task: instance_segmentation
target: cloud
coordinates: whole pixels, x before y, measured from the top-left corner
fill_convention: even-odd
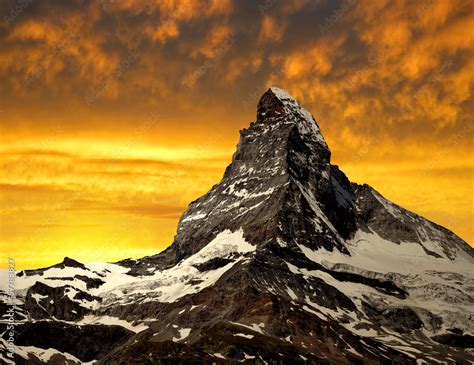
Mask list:
[[[41,221],[41,214],[57,207],[58,195],[72,192],[85,201],[103,201],[112,207],[100,224],[108,228],[130,213],[113,211],[112,206],[133,207],[183,207],[219,180],[237,142],[238,131],[255,118],[255,107],[260,96],[270,84],[288,89],[316,118],[332,150],[334,160],[359,181],[367,181],[409,207],[420,209],[472,242],[474,232],[464,224],[473,214],[458,196],[473,197],[472,185],[460,178],[459,165],[472,170],[474,83],[474,45],[472,1],[304,1],[250,1],[212,0],[174,1],[117,0],[60,2],[49,0],[34,2],[13,14],[17,1],[9,0],[0,3],[0,94],[0,131],[2,138],[0,182],[8,195],[11,209],[42,212],[28,218]],[[161,216],[159,229],[150,227],[151,213],[139,221],[141,229],[170,243],[177,221]],[[393,167],[396,180],[385,179],[385,168],[374,164],[381,160]],[[436,190],[445,189],[444,206],[436,202]],[[416,170],[429,190],[425,191],[416,184]],[[21,233],[21,223],[11,225],[12,237]],[[63,229],[49,240],[59,243],[66,233]],[[149,127],[141,129],[151,115],[159,115]],[[447,209],[461,216],[458,224],[453,220]],[[77,211],[67,219],[78,220],[85,218]],[[89,234],[102,235],[100,229]],[[33,199],[22,197],[27,192]]]
[[[285,29],[285,24],[278,23],[276,19],[270,16],[264,16],[262,20],[261,32],[259,37],[262,42],[273,42],[281,40],[283,36]]]
[[[60,193],[69,192],[74,191],[63,187],[52,184],[50,185],[43,184],[45,185],[32,184],[28,185],[29,184],[12,184],[2,183],[0,186],[0,190],[4,192],[20,192],[24,193],[41,192],[62,192]]]

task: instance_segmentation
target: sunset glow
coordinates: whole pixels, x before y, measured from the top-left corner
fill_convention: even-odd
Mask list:
[[[473,246],[474,238],[474,3],[470,1],[271,1],[191,1],[131,1],[54,2],[45,0],[32,3],[19,12],[14,10],[16,1],[3,1],[0,6],[0,187],[0,247],[5,257],[14,257],[18,269],[51,265],[68,256],[82,262],[109,261],[155,254],[171,244],[179,218],[190,202],[203,194],[222,178],[239,138],[239,131],[255,119],[257,99],[272,85],[287,89],[315,116],[332,152],[332,163],[339,165],[352,181],[369,184],[396,203],[450,229]]]

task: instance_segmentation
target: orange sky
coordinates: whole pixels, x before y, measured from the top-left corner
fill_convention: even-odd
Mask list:
[[[257,100],[270,84],[288,89],[315,116],[332,151],[332,162],[339,165],[352,181],[369,183],[391,200],[454,231],[472,245],[474,240],[473,162],[474,110],[474,2],[466,1],[425,0],[421,1],[254,1],[196,0],[184,3],[173,1],[40,1],[17,8],[14,0],[0,3],[0,202],[0,246],[5,267],[7,256],[15,258],[19,269],[55,264],[67,255],[83,262],[138,257],[160,251],[172,242],[178,220],[188,203],[204,193],[221,178],[238,141],[238,131],[254,119]]]

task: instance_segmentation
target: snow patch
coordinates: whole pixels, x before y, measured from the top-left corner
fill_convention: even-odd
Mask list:
[[[116,317],[106,316],[100,316],[86,315],[83,319],[74,323],[81,325],[93,324],[114,325],[120,326],[125,328],[136,333],[140,332],[149,328],[147,325],[141,324],[134,325],[124,320],[122,320]]]
[[[188,259],[188,264],[195,264],[202,263],[217,257],[225,257],[232,253],[245,253],[255,251],[256,246],[254,246],[245,241],[242,229],[232,232],[228,229],[218,234],[210,243],[209,243],[197,253],[192,256]]]
[[[59,352],[58,350],[50,348],[46,349],[39,348],[32,346],[15,346],[15,354],[29,361],[29,355],[34,355],[44,363],[48,363],[52,356],[56,354],[63,356],[66,360],[66,362],[71,361],[72,363],[81,364],[82,362],[74,356],[68,353],[64,352]]]
[[[181,221],[182,224],[184,222],[198,220],[206,217],[206,214],[204,213],[198,213],[200,214],[190,215],[188,216]]]
[[[317,250],[313,250],[303,245],[298,245],[302,252],[311,260],[327,267],[337,263],[347,264],[362,269],[382,273],[395,272],[405,274],[423,273],[428,270],[433,270],[460,273],[468,276],[472,276],[472,261],[460,255],[456,261],[450,261],[443,258],[437,258],[426,254],[420,244],[415,242],[402,242],[398,244],[384,239],[374,232],[367,233],[359,229],[352,239],[347,241],[346,247],[350,250],[350,256],[342,253],[338,250],[328,251],[323,248]]]
[[[39,304],[39,302],[43,299],[47,298],[49,296],[38,294],[40,293],[35,293],[30,296],[34,299],[35,299],[38,304]]]
[[[171,339],[175,342],[182,340],[188,337],[192,329],[190,328],[183,328],[178,330],[179,334],[179,337],[174,337]]]
[[[298,298],[294,291],[290,288],[287,288],[287,291],[288,295],[293,299],[291,300],[296,300]]]
[[[264,323],[256,324],[255,323],[251,324],[245,324],[238,322],[230,322],[230,323],[247,328],[253,331],[258,332],[262,334],[264,334],[262,328],[265,326]]]
[[[251,339],[255,336],[250,334],[237,333],[233,335],[235,336],[244,337],[244,338]]]
[[[243,229],[233,232],[226,230],[220,233],[210,242],[198,252],[187,258],[172,268],[160,271],[156,271],[153,275],[140,278],[132,277],[123,274],[126,284],[110,288],[108,292],[104,294],[105,302],[130,301],[137,296],[147,298],[143,301],[149,301],[172,302],[179,298],[189,294],[197,293],[203,289],[212,285],[228,270],[238,262],[242,261],[242,257],[224,266],[217,269],[204,272],[200,272],[194,265],[203,263],[218,257],[227,257],[234,253],[243,254],[254,251],[256,247],[246,242],[243,236]]]

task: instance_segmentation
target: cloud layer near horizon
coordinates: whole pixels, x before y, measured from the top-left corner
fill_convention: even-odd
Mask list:
[[[306,1],[302,0],[220,1],[193,0],[188,2],[131,0],[74,1],[3,1],[0,5],[0,89],[2,218],[1,247],[27,268],[56,262],[67,255],[84,260],[110,260],[153,253],[171,243],[178,217],[189,201],[207,191],[220,178],[238,139],[237,131],[254,119],[257,100],[270,84],[287,89],[314,114],[333,152],[333,162],[340,165],[353,181],[370,183],[388,198],[451,229],[472,244],[474,236],[473,220],[474,50],[474,3],[470,1]],[[42,256],[30,258],[30,251],[36,247]]]

